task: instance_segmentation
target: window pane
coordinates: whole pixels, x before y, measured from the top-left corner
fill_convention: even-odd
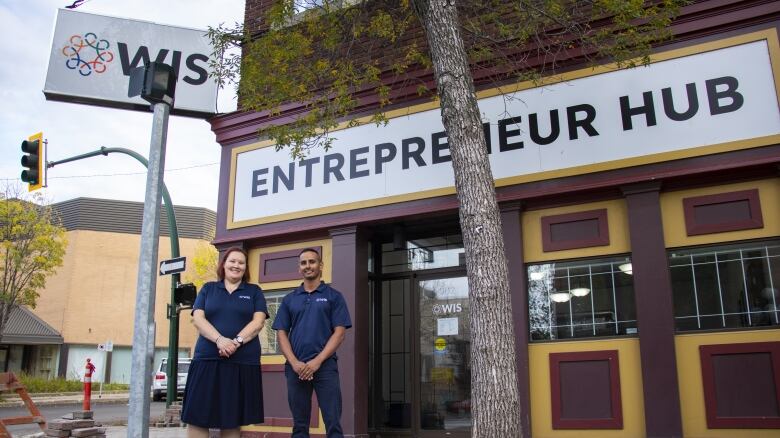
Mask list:
[[[718,268],[720,279],[720,284],[723,303],[724,313],[741,313],[746,310],[745,299],[744,281],[741,261],[737,260],[718,263]]]
[[[692,269],[690,266],[673,266],[670,270],[672,284],[672,288],[674,292],[674,313],[676,317],[697,316],[696,303],[696,297]]]
[[[630,259],[626,257],[596,259],[528,265],[528,281],[530,336],[531,340],[545,340],[602,336],[613,336],[617,334],[636,334],[636,314],[632,272],[630,266]],[[624,272],[619,269],[621,265],[625,267]]]
[[[393,243],[386,243],[382,245],[382,273],[404,272],[448,267],[465,266],[465,253],[461,235],[447,235],[435,237],[409,240],[404,243],[402,248],[396,248]]]
[[[712,247],[677,249],[670,252],[669,259],[676,319],[676,329],[680,331],[752,327],[778,324],[777,300],[777,285],[780,280],[780,270],[775,266],[780,256],[780,241],[742,243]],[[694,261],[690,269],[681,262],[687,257]],[[697,296],[696,302],[692,296]]]
[[[276,331],[271,328],[273,324],[277,311],[283,299],[291,290],[285,290],[283,291],[278,291],[264,292],[268,310],[269,316],[263,328],[258,335],[261,345],[261,354],[266,355],[282,354],[278,347],[276,337]]]
[[[704,315],[721,314],[721,292],[718,281],[718,277],[719,273],[715,263],[710,263],[706,264],[701,264],[693,266],[696,290],[698,298],[698,306],[700,314]]]

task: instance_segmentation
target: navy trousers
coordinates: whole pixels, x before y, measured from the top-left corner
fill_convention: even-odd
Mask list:
[[[328,358],[314,375],[314,379],[310,381],[301,380],[288,363],[285,367],[285,373],[287,381],[288,401],[294,421],[292,438],[300,438],[309,437],[309,428],[311,416],[312,396],[312,390],[316,393],[319,405],[322,412],[328,438],[343,438],[343,433],[340,421],[342,409],[342,401],[337,363],[336,358]]]

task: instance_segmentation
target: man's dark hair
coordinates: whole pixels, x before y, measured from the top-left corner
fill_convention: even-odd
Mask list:
[[[309,247],[310,248],[305,248],[300,251],[298,257],[303,254],[307,252],[311,252],[316,254],[319,261],[322,262],[322,257],[320,253],[317,249]]]

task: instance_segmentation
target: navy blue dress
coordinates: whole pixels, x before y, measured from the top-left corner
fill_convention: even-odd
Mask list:
[[[231,429],[245,425],[262,423],[264,418],[260,361],[260,343],[257,336],[246,342],[229,358],[220,357],[215,343],[199,335],[195,348],[195,353],[189,370],[183,403],[181,419],[185,423],[204,428]],[[262,290],[255,284],[242,283],[232,294],[228,292],[222,281],[205,283],[193,304],[193,310],[202,309],[206,318],[225,338],[232,339],[250,322],[257,311],[268,315],[266,302]]]

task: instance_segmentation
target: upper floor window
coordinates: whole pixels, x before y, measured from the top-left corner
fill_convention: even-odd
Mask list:
[[[631,261],[629,257],[613,257],[577,261],[555,262],[529,265],[527,269],[528,279],[530,333],[531,340],[548,340],[633,334],[637,333],[635,302]]]
[[[382,245],[381,264],[382,273],[404,272],[431,269],[450,267],[465,266],[465,253],[462,236],[458,234],[407,240],[400,245],[392,243],[386,243]]]
[[[752,327],[780,324],[778,309],[778,290],[780,279],[780,241],[756,242],[698,248],[673,250],[668,254],[674,299],[675,324],[678,331]]]

